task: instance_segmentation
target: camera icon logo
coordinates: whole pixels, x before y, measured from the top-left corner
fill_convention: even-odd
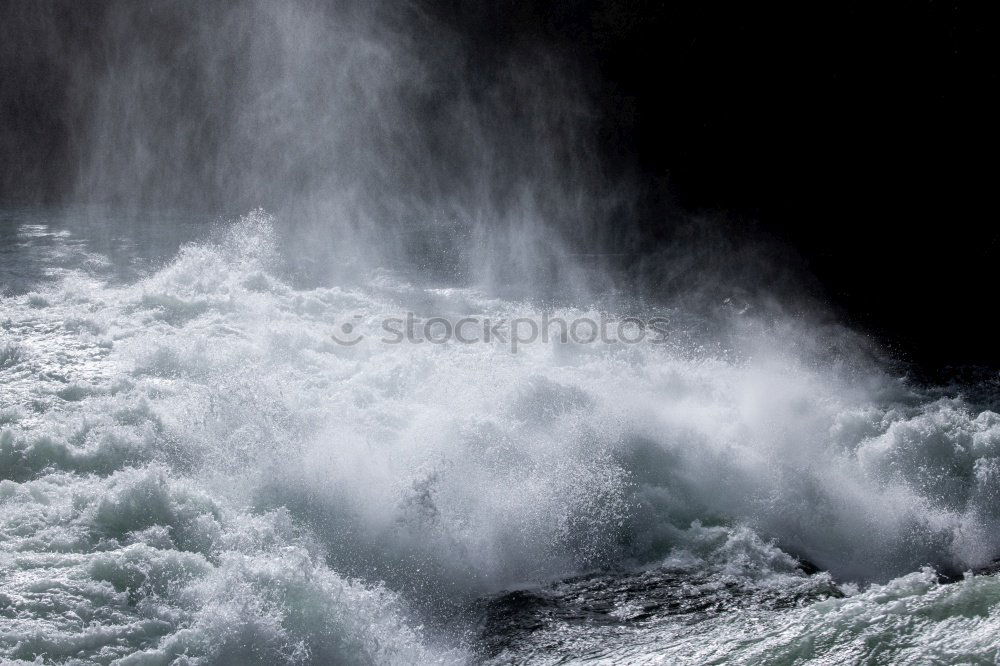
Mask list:
[[[356,326],[350,322],[345,322],[336,328],[338,329],[330,335],[336,343],[343,346],[353,346],[362,341],[365,336],[356,330]],[[352,318],[356,320],[362,320],[361,315],[354,315]]]

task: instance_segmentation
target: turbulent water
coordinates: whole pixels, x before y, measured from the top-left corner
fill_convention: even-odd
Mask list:
[[[215,236],[125,271],[109,247],[40,218],[5,216],[0,274],[5,291],[0,306],[0,656],[16,662],[128,664],[265,663],[994,663],[1000,656],[1000,579],[987,573],[1000,548],[1000,416],[979,400],[919,386],[870,360],[822,351],[830,333],[793,320],[764,323],[733,311],[727,334],[701,335],[679,322],[665,340],[626,345],[539,343],[512,351],[505,343],[386,344],[380,341],[381,318],[412,310],[425,316],[510,318],[539,313],[540,304],[499,300],[472,289],[436,288],[386,274],[361,286],[303,286],[286,276],[268,216],[254,212]],[[553,312],[561,317],[599,316],[582,304]],[[346,322],[361,343],[338,344]]]

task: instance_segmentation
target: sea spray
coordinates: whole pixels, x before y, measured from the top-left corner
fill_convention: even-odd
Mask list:
[[[939,399],[868,363],[823,362],[806,327],[740,323],[743,346],[690,345],[679,327],[675,344],[589,345],[552,341],[510,349],[483,344],[339,345],[329,335],[347,318],[375,331],[380,317],[420,301],[467,311],[515,313],[527,307],[469,290],[426,289],[384,276],[370,287],[295,287],[280,273],[270,218],[255,211],[215,241],[186,245],[174,260],[135,283],[111,284],[79,268],[37,292],[4,298],[4,347],[18,350],[3,369],[2,497],[5,617],[1,645],[11,659],[81,659],[104,663],[135,653],[168,662],[183,655],[217,661],[223,653],[261,662],[328,660],[416,663],[465,659],[479,650],[473,628],[435,617],[442,609],[471,608],[484,596],[595,571],[637,567],[740,582],[753,600],[762,579],[799,589],[805,580],[794,558],[805,558],[841,582],[889,584],[914,598],[899,610],[936,623],[952,616],[935,600],[979,594],[975,621],[956,605],[954,623],[993,622],[992,579],[973,578],[946,589],[926,580],[922,565],[955,572],[987,564],[995,555],[999,417],[953,398]],[[884,598],[877,585],[851,601],[768,612],[769,622],[817,626],[816,654],[856,640],[851,619],[818,628],[826,608],[839,609],[830,618],[873,613]],[[752,648],[738,627],[714,651],[793,650],[774,635]],[[965,654],[942,634],[939,649]],[[558,313],[570,319],[588,311],[566,308]],[[648,641],[676,630],[658,625]]]

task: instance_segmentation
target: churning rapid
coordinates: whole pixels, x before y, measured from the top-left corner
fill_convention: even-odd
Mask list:
[[[551,38],[563,9],[587,13],[597,55],[622,24],[642,22],[645,3],[564,3],[540,11],[547,24],[502,16],[519,3],[281,0],[98,2],[6,0],[0,8],[0,435],[0,662],[44,664],[409,664],[996,663],[1000,654],[1000,424],[996,383],[927,387],[869,339],[837,323],[790,257],[748,226],[728,234],[715,216],[673,215],[665,174],[646,177],[633,138],[658,134],[657,119],[600,73],[572,30]],[[390,334],[409,315],[426,322],[632,322],[628,340],[537,338],[512,346],[510,334],[414,341]],[[740,106],[758,92],[739,88]]]
[[[1000,414],[910,383],[872,365],[817,353],[818,332],[803,324],[758,322],[734,309],[727,325],[739,332],[713,345],[673,311],[670,336],[631,345],[537,342],[512,351],[504,343],[384,344],[378,335],[382,318],[404,311],[447,317],[484,314],[507,319],[539,311],[538,304],[500,300],[469,289],[438,289],[387,275],[361,286],[302,286],[282,274],[271,219],[256,211],[138,276],[114,278],[108,261],[71,230],[8,214],[2,276],[12,292],[0,301],[0,471],[0,651],[7,660],[46,663],[552,663],[570,661],[638,663],[780,663],[867,659],[874,663],[993,662],[1000,648],[1000,579],[982,572],[1000,552]],[[335,341],[347,321],[363,339],[352,346]],[[568,319],[594,313],[567,307],[552,312]]]

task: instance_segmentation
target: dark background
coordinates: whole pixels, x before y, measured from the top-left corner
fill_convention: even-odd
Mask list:
[[[993,189],[998,177],[996,120],[1000,32],[992,2],[673,2],[593,0],[571,2],[426,0],[426,9],[467,36],[484,71],[497,55],[520,43],[545,42],[578,63],[597,109],[601,151],[610,172],[628,175],[639,183],[638,224],[649,245],[669,242],[677,217],[703,215],[719,221],[730,238],[773,238],[792,247],[820,282],[822,294],[850,324],[871,332],[931,370],[956,362],[1000,366],[1000,350],[995,343],[1000,230],[996,223]],[[5,34],[0,49],[3,174],[0,178],[0,202],[59,201],[73,175],[74,148],[59,100],[70,75],[39,50],[29,62],[14,34]],[[65,13],[58,3],[39,3],[39,20],[61,22],[66,44],[52,48],[88,48],[88,32],[100,14],[99,4]]]
[[[821,283],[825,295],[851,324],[875,333],[902,354],[933,370],[948,363],[1000,364],[996,335],[999,306],[1000,231],[995,204],[998,150],[997,103],[1000,32],[994,3],[932,0],[865,2],[659,2],[638,0],[633,2],[544,3],[500,2],[498,8],[475,10],[460,2],[439,2],[441,14],[484,27],[480,40],[515,40],[536,32],[563,44],[592,67],[604,116],[604,142],[611,164],[637,166],[647,187],[643,225],[651,238],[668,237],[662,207],[693,214],[706,213],[727,220],[728,235],[768,235],[792,245]]]

